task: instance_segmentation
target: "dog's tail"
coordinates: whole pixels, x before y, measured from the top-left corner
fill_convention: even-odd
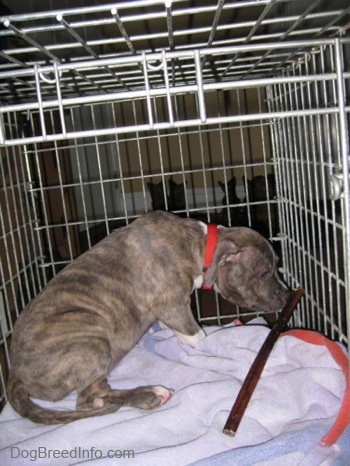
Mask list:
[[[56,411],[44,408],[38,405],[31,400],[29,391],[23,382],[15,373],[11,371],[7,386],[7,390],[8,400],[15,411],[23,417],[28,418],[34,422],[48,425],[57,424],[65,424],[79,419],[107,414],[117,411],[120,407],[118,404],[114,405],[110,405],[99,409],[95,409],[80,411]]]

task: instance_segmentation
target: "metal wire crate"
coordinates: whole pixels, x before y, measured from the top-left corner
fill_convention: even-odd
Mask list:
[[[320,330],[338,341],[348,345],[350,290],[349,172],[349,41],[346,37],[350,11],[345,2],[331,2],[330,7],[317,0],[306,6],[297,1],[139,1],[98,5],[87,1],[84,6],[64,10],[30,11],[41,2],[26,3],[22,14],[2,17],[0,64],[1,223],[0,238],[1,276],[1,383],[5,400],[5,382],[9,365],[8,350],[14,321],[27,302],[38,293],[53,275],[106,234],[154,207],[159,200],[163,209],[209,222],[255,227],[271,240],[280,257],[280,269],[289,287],[304,286],[307,294],[294,319],[294,325]],[[249,319],[253,315],[229,305],[207,290],[193,297],[193,309],[201,323],[225,323],[235,317]],[[157,188],[158,199],[151,196]]]

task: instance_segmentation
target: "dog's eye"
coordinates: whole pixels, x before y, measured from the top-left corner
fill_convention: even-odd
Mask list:
[[[258,278],[261,278],[262,279],[266,277],[269,273],[269,271],[265,271],[263,272],[262,272],[258,274]]]

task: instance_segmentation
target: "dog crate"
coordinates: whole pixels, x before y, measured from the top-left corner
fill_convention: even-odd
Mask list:
[[[243,1],[139,0],[104,4],[97,1],[69,2],[70,8],[47,10],[47,2],[5,2],[14,12],[5,11],[0,32],[0,136],[1,154],[0,177],[1,222],[0,239],[1,274],[0,295],[2,401],[6,400],[5,386],[9,365],[9,348],[14,321],[24,307],[60,269],[114,229],[127,224],[143,213],[155,209],[172,210],[178,215],[229,226],[246,225],[257,229],[271,241],[279,256],[279,272],[288,287],[304,287],[306,293],[293,318],[292,326],[318,330],[347,346],[349,341],[350,275],[349,185],[350,41],[347,37],[350,10],[346,1],[252,0]],[[201,324],[225,323],[236,317],[244,320],[256,315],[227,303],[210,290],[193,294],[193,310]]]

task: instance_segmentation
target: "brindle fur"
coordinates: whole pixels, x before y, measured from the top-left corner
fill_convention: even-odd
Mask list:
[[[115,231],[56,275],[36,298],[29,303],[16,322],[11,345],[11,369],[8,385],[8,400],[18,413],[36,422],[47,424],[65,423],[81,418],[114,412],[122,406],[132,406],[148,410],[164,403],[171,397],[172,391],[160,386],[148,386],[127,390],[111,390],[107,382],[108,373],[130,350],[151,325],[159,320],[174,331],[186,342],[191,344],[204,337],[204,333],[194,319],[190,307],[190,297],[195,279],[201,275],[206,238],[201,223],[194,220],[180,218],[165,212],[152,212],[141,217],[128,226]],[[244,228],[222,228],[218,232],[218,242],[212,263],[206,274],[206,281],[214,285],[226,298],[247,308],[258,308],[262,310],[276,310],[283,306],[288,294],[274,277],[276,258],[269,243],[254,231]],[[60,400],[73,390],[78,393],[76,411],[55,411],[43,408],[34,403],[30,397],[53,401]],[[256,277],[268,270],[268,276]]]

